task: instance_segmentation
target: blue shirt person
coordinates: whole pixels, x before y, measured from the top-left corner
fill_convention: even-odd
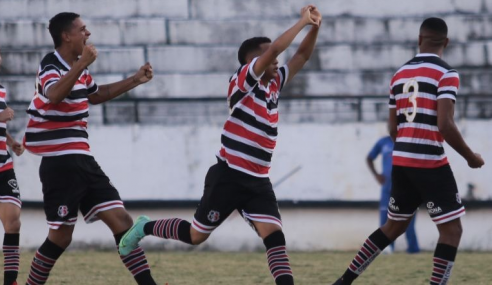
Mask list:
[[[387,210],[390,198],[391,188],[392,155],[394,143],[389,135],[378,140],[369,153],[366,159],[368,167],[378,182],[381,186],[381,192],[379,208],[380,212],[380,225],[385,225],[387,218]],[[416,253],[420,251],[415,231],[415,216],[409,225],[406,232],[406,237],[408,244],[407,253]],[[379,174],[374,165],[374,161],[380,154],[382,158],[382,170]],[[394,250],[394,244],[392,244],[390,249]]]

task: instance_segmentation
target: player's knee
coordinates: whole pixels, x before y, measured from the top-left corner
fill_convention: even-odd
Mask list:
[[[133,219],[132,218],[127,211],[121,208],[118,208],[113,211],[108,211],[102,219],[110,228],[112,231],[117,233],[128,229],[132,227],[133,223]]]
[[[264,239],[269,236],[273,233],[278,231],[282,231],[282,227],[277,224],[269,223],[257,222],[253,222],[254,227],[257,233],[260,237],[260,238]]]
[[[443,236],[455,239],[460,239],[462,235],[463,231],[462,224],[458,221],[454,221],[447,223],[443,224],[438,227],[440,235]]]
[[[67,226],[63,225],[58,228],[59,229],[53,230],[55,229],[50,229],[48,236],[48,239],[55,244],[62,248],[66,248],[71,244],[74,227],[75,226]]]
[[[21,225],[20,219],[16,218],[18,219],[14,219],[6,221],[5,221],[4,225],[4,229],[6,233],[19,233]]]
[[[122,227],[125,227],[130,228],[133,224],[133,220],[131,216],[130,216],[128,212],[124,211],[120,213],[119,212],[119,217],[118,217],[121,222],[124,226]]]
[[[201,232],[194,230],[196,229],[191,228],[190,235],[191,233],[191,239],[192,245],[198,245],[202,243],[207,240],[210,235],[210,234],[201,233]]]
[[[381,227],[381,229],[388,239],[393,240],[391,241],[395,240],[405,232],[407,227],[408,227],[409,221],[396,221],[389,219],[388,219],[385,224]]]
[[[67,248],[71,243],[72,239],[72,235],[71,234],[69,235],[58,235],[55,237],[49,237],[49,240],[58,246],[62,248]]]

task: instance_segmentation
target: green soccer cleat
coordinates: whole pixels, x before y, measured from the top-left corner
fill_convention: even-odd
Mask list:
[[[125,256],[129,254],[138,247],[138,244],[141,239],[145,237],[144,228],[145,224],[151,220],[148,216],[143,215],[138,217],[134,224],[124,235],[121,239],[119,243],[119,254]]]

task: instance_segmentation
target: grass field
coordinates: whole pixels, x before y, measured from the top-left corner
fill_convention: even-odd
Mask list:
[[[206,252],[154,252],[147,252],[148,259],[153,271],[153,275],[159,285],[172,285],[189,284],[212,285],[222,284],[235,285],[274,284],[267,268],[264,253],[228,253]],[[89,284],[93,285],[124,284],[135,284],[130,274],[123,266],[116,253],[107,251],[69,251],[58,260],[47,284]],[[431,253],[424,253],[415,255],[397,254],[380,256],[358,280],[355,284],[376,284],[380,285],[391,284],[406,285],[427,284],[431,269]],[[325,284],[331,284],[344,271],[356,252],[317,252],[315,253],[289,253],[295,277],[296,284],[306,285]],[[450,284],[455,285],[469,284],[478,285],[492,285],[492,253],[460,253],[455,266]],[[24,284],[34,252],[24,252],[21,257],[21,270],[18,284]]]

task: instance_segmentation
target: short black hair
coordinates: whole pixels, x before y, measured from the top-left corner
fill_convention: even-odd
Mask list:
[[[422,24],[421,23],[420,31],[426,31],[434,33],[437,35],[447,37],[448,29],[447,25],[444,20],[435,17],[431,17],[424,20]]]
[[[48,28],[53,40],[55,48],[57,48],[61,45],[62,41],[61,37],[62,33],[68,31],[72,26],[74,20],[80,17],[80,15],[72,12],[63,12],[56,15],[50,19]]]
[[[253,52],[257,51],[260,49],[260,45],[264,43],[271,43],[271,39],[267,37],[254,37],[244,41],[241,45],[238,51],[238,59],[241,65],[245,65],[247,63],[246,59],[249,54]]]

